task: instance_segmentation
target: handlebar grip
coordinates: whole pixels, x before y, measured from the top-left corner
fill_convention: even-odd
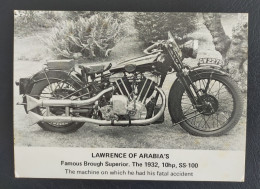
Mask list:
[[[105,71],[109,70],[112,66],[112,63],[108,63],[110,64],[106,67],[108,68],[104,68],[106,69],[103,71]]]
[[[148,52],[159,45],[156,43],[152,45],[147,48],[143,51],[145,54],[151,54],[153,53]]]

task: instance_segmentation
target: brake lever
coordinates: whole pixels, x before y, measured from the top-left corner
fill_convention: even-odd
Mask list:
[[[158,49],[151,52],[148,52],[151,50],[155,48],[155,47],[159,47],[159,46],[164,44],[166,42],[163,40],[158,40],[158,41],[144,50],[143,52],[148,55],[155,54],[161,52],[163,52],[163,50],[158,50]]]

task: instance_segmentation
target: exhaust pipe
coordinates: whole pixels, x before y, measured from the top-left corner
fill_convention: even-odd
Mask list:
[[[100,93],[93,97],[89,99],[85,100],[78,100],[60,99],[37,99],[32,97],[28,95],[26,95],[27,105],[27,110],[29,111],[39,106],[41,107],[54,106],[81,106],[93,104],[96,101],[102,96],[106,93],[114,90],[114,87],[110,87],[100,92]]]
[[[100,120],[84,117],[61,116],[42,116],[37,114],[33,112],[29,112],[30,121],[30,125],[37,124],[35,123],[42,122],[84,122],[98,124],[103,126],[110,125],[147,125],[152,123],[159,119],[163,114],[166,106],[166,97],[164,93],[161,89],[156,86],[155,88],[159,93],[162,99],[162,105],[158,113],[154,116],[148,119],[140,120],[131,120],[131,122],[128,120],[110,121],[104,120]]]

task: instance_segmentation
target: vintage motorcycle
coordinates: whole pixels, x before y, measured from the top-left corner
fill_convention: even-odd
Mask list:
[[[76,131],[86,123],[93,123],[102,126],[144,126],[164,122],[164,112],[167,100],[162,88],[165,79],[168,74],[176,73],[177,78],[172,85],[168,97],[168,107],[170,115],[174,124],[179,124],[188,132],[193,135],[204,136],[218,136],[224,134],[237,124],[242,114],[243,104],[240,90],[236,84],[222,68],[218,59],[200,59],[198,66],[192,68],[182,62],[186,57],[197,58],[198,40],[192,40],[188,41],[182,45],[178,46],[172,34],[168,31],[168,40],[160,40],[144,50],[145,55],[140,57],[121,62],[115,65],[102,63],[93,65],[76,62],[72,60],[62,60],[48,61],[45,68],[31,77],[23,78],[16,82],[23,97],[23,102],[19,104],[24,106],[32,125],[37,123],[45,130],[64,133]]]

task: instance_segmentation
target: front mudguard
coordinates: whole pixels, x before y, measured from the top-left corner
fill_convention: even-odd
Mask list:
[[[208,66],[199,66],[191,68],[190,73],[189,73],[192,77],[195,73],[195,75],[203,73],[208,73],[212,74],[211,73],[219,75],[228,76],[230,75],[225,71],[227,70],[221,69],[223,68],[217,65],[210,65]]]
[[[225,76],[229,76],[229,74],[223,69],[222,69],[218,66],[199,66],[197,67],[191,68],[189,72],[189,75],[190,77],[197,76],[197,75],[205,73],[214,74]],[[174,83],[173,83],[171,88],[175,88],[177,85],[181,84],[180,80],[177,75],[177,78]]]

